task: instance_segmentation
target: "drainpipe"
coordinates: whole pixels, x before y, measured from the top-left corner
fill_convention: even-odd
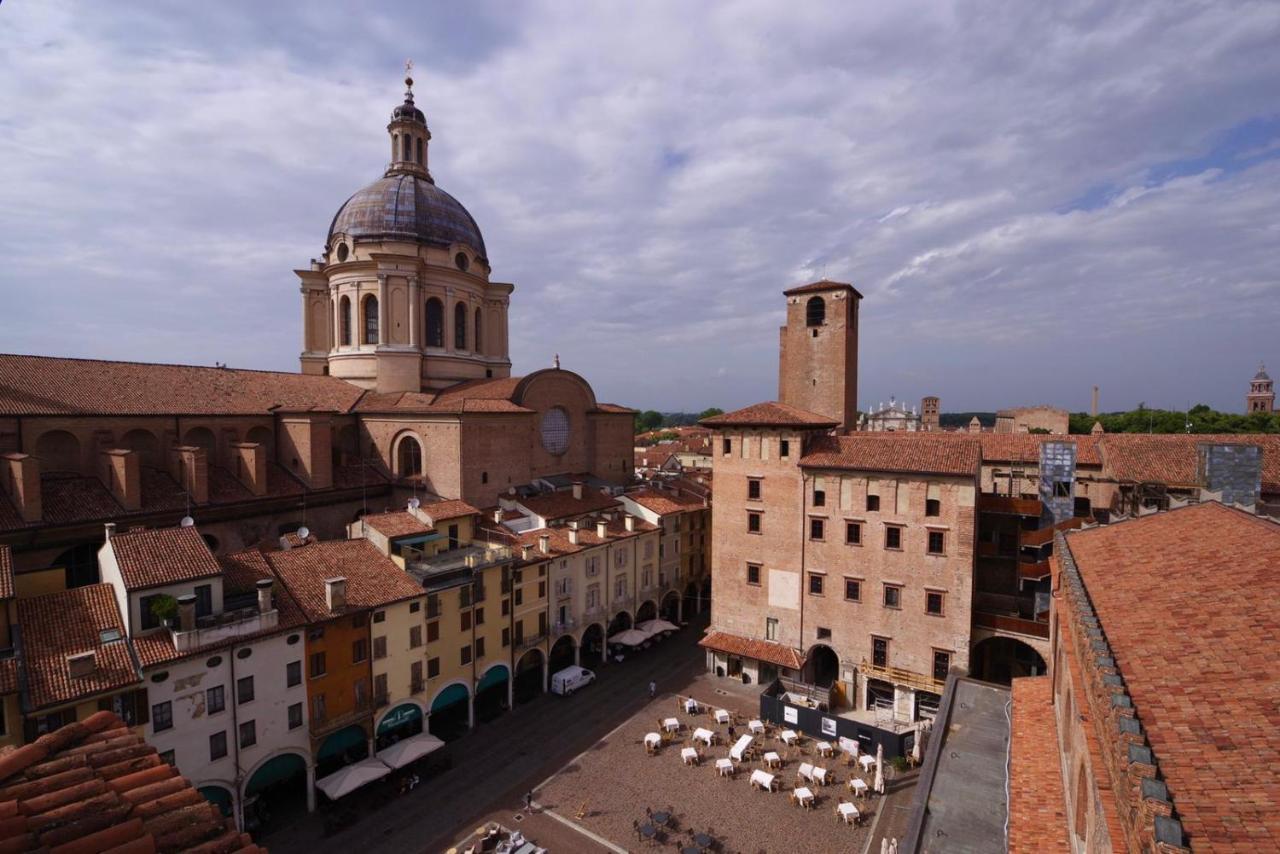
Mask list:
[[[469,729],[473,729],[475,724],[475,707],[477,676],[476,633],[476,612],[481,606],[476,603],[475,596],[476,587],[475,580],[475,573],[473,569],[471,583],[472,609],[471,630],[471,645],[472,653],[471,670],[472,684],[470,702]],[[483,582],[483,576],[481,576],[481,585]]]
[[[244,829],[243,814],[244,807],[242,794],[243,774],[240,758],[238,719],[238,708],[239,702],[235,663],[237,649],[233,646],[228,652],[230,667],[232,695],[231,700],[231,709],[232,727],[229,737],[233,746],[233,755],[235,790],[232,804],[237,805],[235,810],[237,823],[237,827]]]
[[[807,507],[806,507],[809,479],[802,469],[801,471],[802,480],[801,499],[802,516],[801,523],[800,577],[800,618],[799,622],[800,646],[803,651],[804,610],[807,593],[806,562],[808,524]],[[803,663],[801,673],[801,680],[803,680]]]

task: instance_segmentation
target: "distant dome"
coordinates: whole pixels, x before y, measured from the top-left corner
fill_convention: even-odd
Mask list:
[[[1264,366],[1260,365],[1257,373],[1252,380],[1257,381],[1270,381],[1270,377],[1266,372]]]
[[[412,240],[436,245],[447,246],[457,243],[465,244],[483,258],[487,257],[484,242],[477,224],[467,210],[454,198],[426,178],[411,174],[402,173],[387,175],[358,191],[341,206],[330,227],[326,245],[330,245],[335,234],[344,234],[359,240]]]

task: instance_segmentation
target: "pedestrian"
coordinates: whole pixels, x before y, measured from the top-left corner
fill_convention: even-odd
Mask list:
[[[528,791],[524,797],[524,803],[526,812],[532,813],[533,795],[532,791]]]
[[[729,741],[734,741],[735,737],[735,729],[732,723],[729,724],[727,729]]]
[[[651,680],[649,683],[649,695],[651,699],[656,698],[656,682]]]

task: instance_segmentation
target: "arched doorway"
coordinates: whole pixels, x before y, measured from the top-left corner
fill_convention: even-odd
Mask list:
[[[360,725],[351,725],[335,732],[326,737],[321,744],[316,754],[316,778],[321,779],[346,766],[367,758],[369,754],[368,736],[365,730]]]
[[[83,543],[61,553],[52,564],[53,567],[63,567],[65,571],[65,583],[68,588],[84,586],[99,583],[98,560],[99,543]]]
[[[641,604],[637,611],[635,622],[640,623],[657,618],[657,606],[653,600],[648,600]]]
[[[51,430],[41,435],[37,441],[35,455],[40,461],[41,472],[64,472],[79,473],[81,468],[81,448],[79,440],[72,433],[62,430]]]
[[[544,652],[536,647],[525,652],[516,665],[516,671],[514,679],[514,699],[517,704],[524,703],[536,698],[544,692],[545,688],[543,673]]]
[[[679,624],[680,620],[680,594],[676,591],[669,591],[663,596],[662,605],[660,610],[662,618],[674,624]]]
[[[549,673],[553,674],[574,664],[575,654],[575,639],[570,635],[564,635],[555,641],[551,648],[549,659]]]
[[[597,662],[602,660],[604,653],[605,630],[601,624],[595,623],[588,627],[583,631],[580,645],[581,649],[580,660],[585,666],[586,661]]]
[[[159,441],[151,431],[139,428],[130,430],[123,435],[120,442],[120,446],[133,452],[137,455],[141,466],[152,468],[162,468],[162,462],[160,458]]]
[[[488,722],[502,715],[508,708],[510,673],[509,667],[504,664],[495,664],[488,668],[477,683],[475,701],[475,716],[479,721]]]
[[[424,716],[420,707],[416,703],[408,702],[394,707],[384,714],[375,731],[375,752],[380,751],[404,739],[422,733]]]
[[[631,616],[628,612],[623,611],[615,615],[611,621],[608,628],[607,635],[611,637],[616,634],[631,628],[633,624]]]
[[[684,606],[683,611],[686,616],[701,613],[699,605],[699,588],[697,584],[691,581],[686,587],[684,593]]]
[[[454,683],[441,690],[436,696],[431,704],[430,717],[428,722],[429,732],[444,741],[451,741],[461,736],[469,729],[470,723],[469,701],[471,696],[468,689],[463,683]]]
[[[290,825],[294,817],[306,811],[308,801],[307,792],[307,764],[304,757],[295,753],[284,753],[266,760],[250,774],[244,788],[243,803],[244,829],[256,835],[259,839],[276,829]]]
[[[1047,671],[1044,659],[1032,646],[1017,639],[1001,636],[986,638],[975,645],[971,657],[971,672],[974,677],[986,681],[1009,686],[1013,678],[1043,674]]]
[[[803,668],[803,678],[805,682],[821,687],[830,687],[839,677],[839,658],[832,648],[824,644],[817,644],[810,649]]]
[[[225,787],[218,785],[205,785],[196,790],[208,801],[218,807],[224,818],[231,817],[233,813],[233,799],[232,792]]]

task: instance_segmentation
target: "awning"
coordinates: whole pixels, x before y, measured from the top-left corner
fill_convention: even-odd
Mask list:
[[[316,786],[331,800],[337,800],[361,787],[389,775],[392,768],[378,759],[367,759],[344,767],[340,770],[316,782]]]
[[[746,658],[764,661],[797,671],[803,667],[804,659],[797,650],[779,643],[755,639],[720,631],[711,631],[698,643],[706,648]]]
[[[609,643],[625,645],[626,646],[637,646],[647,642],[652,637],[648,633],[635,629],[628,629],[612,636],[608,639]]]
[[[427,733],[423,733],[402,740],[376,754],[377,759],[393,769],[399,769],[444,746],[444,742],[438,738]]]
[[[655,619],[642,622],[637,624],[636,629],[651,635],[659,634],[665,632],[678,631],[679,627],[664,619]]]
[[[508,680],[510,675],[508,669],[505,665],[496,665],[488,670],[482,677],[476,685],[475,691],[477,695],[481,692],[489,688],[504,685]]]
[[[422,719],[422,710],[414,703],[404,703],[391,710],[384,716],[377,729],[377,735],[382,736],[398,728]]]

